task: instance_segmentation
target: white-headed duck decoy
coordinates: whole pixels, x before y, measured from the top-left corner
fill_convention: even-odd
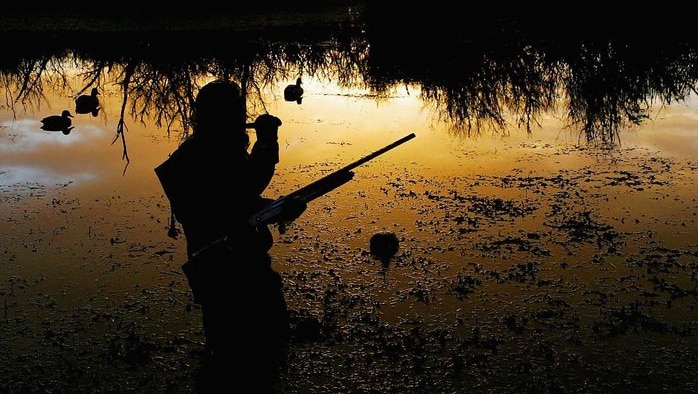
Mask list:
[[[302,82],[301,77],[297,78],[297,79],[295,84],[290,84],[284,88],[284,99],[287,101],[295,101],[299,104],[301,104],[304,90],[301,86]]]
[[[61,115],[53,115],[45,117],[41,121],[43,125],[42,125],[41,129],[48,131],[60,131],[67,136],[73,128],[71,119],[73,115],[67,110],[63,110]]]
[[[76,107],[75,112],[79,114],[86,114],[90,113],[96,117],[99,111],[98,88],[92,88],[90,95],[81,95],[77,97],[75,101]]]

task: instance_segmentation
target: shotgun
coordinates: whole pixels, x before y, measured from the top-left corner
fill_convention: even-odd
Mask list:
[[[249,224],[253,226],[284,222],[283,218],[288,211],[299,202],[307,203],[337,188],[350,181],[354,175],[353,169],[398,146],[414,138],[416,134],[412,133],[382,148],[359,159],[293,192],[286,196],[281,197],[268,204],[253,215],[249,220]]]

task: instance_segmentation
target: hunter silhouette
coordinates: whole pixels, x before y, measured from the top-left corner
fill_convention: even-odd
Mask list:
[[[246,112],[239,85],[228,81],[213,81],[202,87],[197,95],[192,113],[192,134],[155,171],[169,200],[174,217],[180,223],[187,242],[188,260],[182,267],[190,285],[195,302],[201,305],[206,352],[210,367],[207,371],[212,387],[229,386],[228,381],[238,384],[251,384],[261,391],[272,383],[285,359],[285,350],[289,333],[288,313],[282,289],[281,277],[272,267],[268,252],[274,241],[267,225],[249,225],[249,218],[259,209],[272,200],[260,196],[273,177],[279,158],[278,129],[282,122],[276,117],[266,114],[260,116],[249,126],[255,129],[257,138],[251,149],[246,127]],[[306,209],[302,202],[290,210],[283,221],[293,221]]]

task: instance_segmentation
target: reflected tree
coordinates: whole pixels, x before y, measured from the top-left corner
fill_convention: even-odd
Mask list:
[[[618,144],[622,128],[642,124],[654,103],[665,104],[683,100],[695,90],[698,74],[696,59],[698,44],[693,38],[693,21],[687,16],[658,12],[650,27],[640,22],[631,28],[619,22],[632,18],[633,10],[623,10],[621,15],[604,12],[603,19],[590,10],[588,18],[571,21],[566,13],[551,15],[550,24],[543,25],[532,7],[509,7],[505,10],[485,8],[474,18],[468,20],[448,2],[438,2],[432,7],[407,6],[397,9],[370,2],[366,14],[370,46],[368,79],[377,90],[396,84],[416,83],[420,86],[423,100],[434,105],[445,120],[452,122],[454,130],[470,134],[488,126],[504,131],[511,123],[530,132],[545,112],[563,112],[569,127],[578,130],[586,143]],[[419,29],[404,21],[419,21]]]
[[[581,45],[578,56],[569,59],[565,90],[569,101],[568,115],[572,122],[579,125],[587,141],[599,141],[604,144],[614,145],[620,141],[619,129],[624,125],[639,125],[648,118],[653,102],[668,104],[686,99],[690,93],[696,93],[696,83],[698,76],[698,60],[695,48],[682,45],[675,47],[666,47],[651,55],[644,51],[644,45],[634,46],[626,42],[612,42],[595,45],[588,43]]]
[[[126,140],[127,120],[129,116],[139,122],[151,121],[158,127],[166,128],[168,135],[174,130],[179,130],[181,138],[187,137],[190,129],[189,116],[198,88],[213,78],[236,80],[241,84],[247,105],[247,117],[268,111],[262,95],[267,86],[302,75],[330,78],[349,84],[358,80],[357,67],[345,67],[357,53],[365,52],[361,43],[354,39],[337,38],[325,39],[322,43],[294,41],[290,42],[240,39],[234,36],[228,37],[225,45],[212,45],[220,41],[221,37],[212,38],[204,34],[191,34],[172,41],[172,35],[163,35],[130,47],[113,47],[125,39],[120,35],[87,42],[71,41],[72,49],[49,56],[18,63],[15,68],[2,73],[8,108],[20,103],[26,106],[38,106],[47,99],[43,91],[50,88],[53,94],[74,97],[92,88],[102,88],[108,85],[118,86],[121,97],[121,106],[113,143],[120,141],[123,147],[123,157],[128,168],[129,159]],[[74,79],[76,68],[80,86],[75,90],[70,82]],[[350,58],[343,57],[342,53],[352,53]],[[350,51],[342,45],[352,45]],[[111,48],[107,52],[104,48],[105,44]]]
[[[11,72],[3,72],[2,78],[6,94],[6,106],[14,110],[17,104],[24,108],[32,108],[45,100],[44,92],[49,86],[53,89],[64,89],[69,85],[66,75],[66,63],[62,60],[69,56],[63,54],[48,56],[36,59],[24,59],[16,65],[16,69]]]
[[[334,81],[342,87],[366,89],[379,101],[400,86],[417,87],[424,104],[433,106],[440,120],[448,122],[456,133],[470,135],[489,127],[505,133],[512,125],[532,133],[545,113],[562,113],[586,143],[618,144],[622,128],[642,124],[654,104],[666,104],[686,99],[694,91],[698,78],[696,42],[667,37],[648,52],[646,35],[616,34],[607,25],[602,34],[587,35],[578,32],[555,36],[555,31],[547,32],[521,18],[485,17],[464,26],[457,16],[421,18],[426,24],[417,30],[402,22],[421,15],[419,8],[405,14],[373,9],[360,21],[354,13],[351,22],[324,29],[290,26],[262,30],[182,31],[130,32],[104,33],[87,38],[71,33],[53,34],[48,42],[45,35],[28,40],[20,35],[2,38],[21,41],[2,62],[2,81],[7,107],[39,105],[46,97],[46,88],[73,97],[94,87],[118,86],[122,103],[113,141],[123,144],[123,160],[129,161],[125,135],[128,115],[139,122],[152,121],[159,127],[189,135],[189,112],[197,89],[211,78],[233,79],[241,83],[250,117],[267,111],[263,93],[268,86],[303,76]],[[79,69],[80,86],[74,89],[70,74]]]

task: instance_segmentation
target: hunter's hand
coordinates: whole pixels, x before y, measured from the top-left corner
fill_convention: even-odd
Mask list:
[[[277,206],[280,208],[274,216],[272,222],[278,224],[288,224],[296,220],[307,208],[307,203],[301,198],[296,198],[284,199],[283,197],[276,200],[283,202]]]
[[[257,138],[262,141],[276,141],[278,138],[278,129],[282,123],[280,119],[272,115],[266,114],[258,116],[254,123],[254,127],[256,131]]]
[[[280,234],[284,234],[288,225],[290,224],[302,214],[307,208],[307,204],[304,200],[300,199],[291,199],[288,200],[281,213],[277,218],[278,230]]]
[[[299,217],[307,208],[307,203],[301,199],[294,198],[289,200],[282,213],[281,221],[286,222],[292,222]]]

